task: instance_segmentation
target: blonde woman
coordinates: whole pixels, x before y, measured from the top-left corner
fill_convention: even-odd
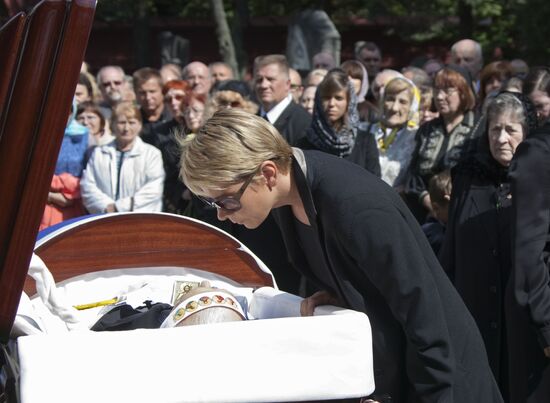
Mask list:
[[[303,301],[300,312],[305,316],[311,315],[316,305],[335,304],[367,313],[372,325],[372,341],[376,396],[390,398],[396,402],[420,401],[427,402],[503,402],[491,373],[482,341],[472,318],[436,259],[417,222],[396,192],[359,166],[324,152],[292,148],[273,126],[260,117],[235,109],[227,109],[218,112],[184,142],[181,161],[181,175],[188,188],[217,210],[218,218],[256,229],[272,214],[280,230],[292,265],[320,290]]]

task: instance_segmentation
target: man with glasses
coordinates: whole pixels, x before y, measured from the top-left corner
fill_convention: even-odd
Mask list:
[[[316,286],[317,291],[301,303],[302,316],[311,316],[316,306],[330,304],[365,312],[371,322],[375,381],[377,401],[410,402],[503,402],[490,369],[482,340],[473,319],[440,265],[417,222],[396,192],[361,167],[326,153],[291,148],[276,130],[259,117],[236,109],[226,109],[218,112],[206,122],[193,138],[187,138],[182,147],[181,176],[189,189],[217,209],[218,218],[253,229],[259,227],[270,215],[274,217],[283,237],[288,255],[294,267]]]
[[[105,66],[100,69],[97,75],[97,81],[103,100],[103,102],[99,105],[101,111],[106,119],[110,119],[113,107],[125,99],[125,92],[128,91],[129,87],[126,79],[124,70],[119,66],[109,65],[110,66]]]

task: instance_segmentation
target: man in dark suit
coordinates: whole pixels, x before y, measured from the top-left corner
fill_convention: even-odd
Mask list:
[[[362,168],[343,159],[321,152],[292,149],[273,128],[262,119],[232,108],[215,114],[184,147],[181,162],[181,174],[189,189],[206,198],[218,211],[218,218],[256,229],[271,213],[279,226],[292,264],[321,290],[302,302],[302,315],[311,315],[316,306],[330,303],[365,312],[372,326],[373,363],[377,397],[395,402],[416,403],[503,402],[490,369],[485,349],[475,322],[439,264],[418,224],[397,193],[379,179]]]
[[[259,114],[273,124],[290,145],[296,145],[299,139],[305,136],[306,131],[309,127],[311,123],[311,117],[304,108],[294,102],[292,98],[288,63],[286,57],[282,55],[267,55],[257,57],[254,66],[254,83],[256,95],[261,106]]]

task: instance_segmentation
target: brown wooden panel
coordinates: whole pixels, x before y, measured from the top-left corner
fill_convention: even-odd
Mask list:
[[[161,214],[122,214],[103,217],[75,227],[47,241],[35,250],[51,271],[57,282],[89,272],[122,268],[162,266],[174,266],[195,268],[223,275],[241,284],[254,287],[273,286],[271,277],[262,271],[252,256],[238,249],[240,244],[228,236],[205,225],[195,222],[184,217]],[[25,290],[30,296],[35,292],[32,278],[26,281]]]
[[[7,189],[2,196],[0,212],[0,267],[4,268],[7,252],[15,223],[27,174],[36,133],[48,85],[65,15],[65,2],[48,2],[34,10],[27,19],[30,25],[22,58],[6,118],[3,135],[0,141],[0,189]],[[43,201],[45,195],[37,195]],[[34,228],[28,228],[31,232]]]
[[[6,339],[11,328],[23,286],[60,146],[95,12],[95,0],[47,0],[40,3],[31,13],[29,19],[30,26],[3,136],[0,140],[0,188],[9,189],[3,195],[0,211],[0,285],[0,336]]]
[[[6,107],[9,101],[15,80],[19,58],[23,45],[24,41],[25,14],[19,13],[9,20],[0,30],[0,65],[0,70],[3,74],[0,74],[0,139],[1,139],[7,111]]]

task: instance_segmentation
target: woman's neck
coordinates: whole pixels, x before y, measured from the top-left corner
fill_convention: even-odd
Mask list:
[[[117,150],[122,152],[126,152],[131,150],[132,149],[135,142],[135,138],[133,141],[125,143],[123,143],[117,140]]]
[[[454,113],[456,114],[442,115],[442,119],[447,133],[451,133],[454,129],[457,126],[462,122],[464,118],[464,114],[462,113]]]
[[[279,200],[275,204],[273,208],[284,206],[290,206],[292,213],[297,220],[306,225],[310,225],[308,217],[295,180],[291,169],[287,174],[282,176],[281,179],[280,194]],[[301,169],[298,165],[295,169]]]

